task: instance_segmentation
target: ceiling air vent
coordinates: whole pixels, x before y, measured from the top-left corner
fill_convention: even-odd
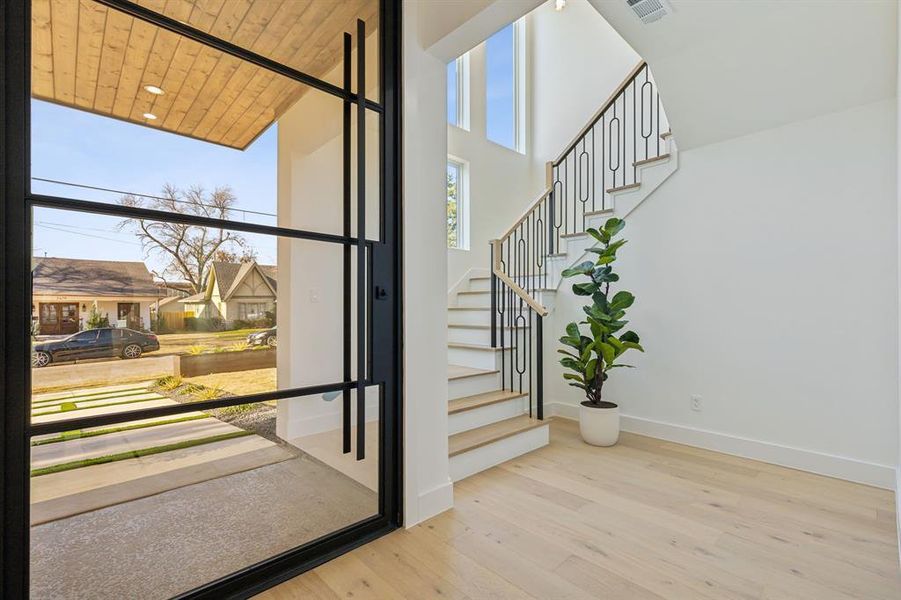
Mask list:
[[[627,0],[627,3],[644,24],[648,24],[656,21],[668,14],[672,13],[673,9],[667,0]]]

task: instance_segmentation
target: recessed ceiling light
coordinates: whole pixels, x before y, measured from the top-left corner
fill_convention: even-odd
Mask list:
[[[143,88],[148,92],[155,95],[162,95],[164,94],[164,90],[157,86],[151,85],[147,85]]]
[[[556,0],[555,3],[555,10],[557,11],[561,11],[565,8],[566,2],[566,0]]]
[[[144,113],[143,116],[145,119],[150,120],[156,120],[157,118],[157,116],[151,113]]]

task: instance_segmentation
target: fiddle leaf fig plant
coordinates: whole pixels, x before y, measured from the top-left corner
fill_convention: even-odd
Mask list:
[[[558,350],[563,356],[559,363],[569,371],[563,375],[570,385],[582,389],[587,399],[584,404],[602,407],[602,389],[611,369],[633,366],[619,362],[622,355],[629,350],[643,351],[639,337],[634,331],[628,330],[620,333],[628,323],[625,319],[626,311],[635,301],[633,294],[625,290],[618,291],[611,296],[611,284],[618,282],[620,277],[612,270],[619,250],[627,241],[616,238],[625,226],[625,222],[617,218],[610,218],[601,229],[589,228],[586,232],[600,243],[586,251],[597,255],[596,259],[586,261],[563,271],[562,276],[568,278],[580,277],[584,280],[573,284],[572,289],[576,295],[590,297],[593,302],[583,307],[586,317],[584,321],[568,323],[565,334],[559,341],[567,347]]]

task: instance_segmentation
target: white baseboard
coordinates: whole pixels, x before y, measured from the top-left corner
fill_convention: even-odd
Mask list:
[[[751,459],[891,490],[896,488],[898,475],[896,467],[861,461],[846,457],[767,442],[701,429],[621,414],[621,427],[624,431]],[[578,405],[556,402],[545,404],[548,414],[563,418],[578,419]],[[901,515],[901,504],[899,504],[899,515]]]
[[[901,565],[901,465],[899,465],[896,470],[895,476],[896,480],[895,488],[896,510],[896,520],[897,534],[899,553],[899,565]]]
[[[453,484],[448,478],[448,481],[432,489],[418,495],[418,514],[412,516],[408,510],[404,516],[404,527],[408,528],[412,527],[453,507]]]

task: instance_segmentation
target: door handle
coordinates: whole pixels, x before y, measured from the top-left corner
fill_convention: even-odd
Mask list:
[[[374,295],[375,300],[383,300],[388,297],[388,293],[385,289],[380,286],[375,286]]]

